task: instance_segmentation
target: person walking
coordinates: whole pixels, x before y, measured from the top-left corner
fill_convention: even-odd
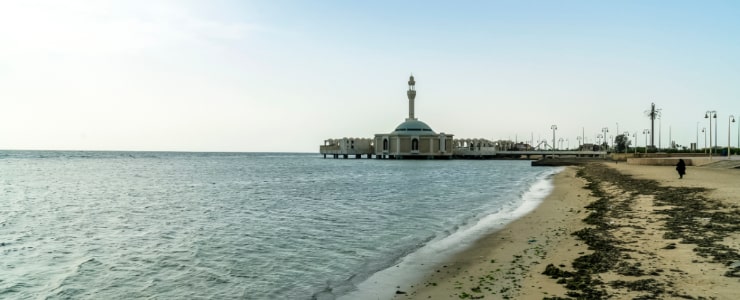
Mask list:
[[[684,174],[686,174],[686,167],[685,163],[683,159],[679,159],[679,160],[676,166],[676,169],[679,175],[679,179],[682,179]]]

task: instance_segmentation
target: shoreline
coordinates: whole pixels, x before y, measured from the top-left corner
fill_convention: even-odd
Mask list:
[[[562,171],[552,177],[553,188],[550,193],[534,210],[510,223],[503,228],[484,236],[469,248],[455,255],[441,265],[421,283],[416,283],[407,294],[398,295],[393,299],[459,299],[467,294],[474,297],[478,294],[490,295],[494,292],[495,298],[513,297],[526,284],[525,280],[535,279],[527,275],[541,263],[543,252],[551,252],[568,241],[573,227],[586,215],[582,208],[588,202],[588,192],[579,188],[585,183],[575,177],[575,168],[567,167]],[[573,253],[569,256],[561,255],[564,260],[587,248],[583,246],[564,249],[564,254]],[[566,290],[553,283],[542,288]],[[571,203],[563,201],[572,198],[578,200]],[[482,293],[474,293],[478,289]]]
[[[336,299],[388,299],[395,294],[403,295],[414,288],[417,283],[423,280],[440,265],[471,248],[492,232],[496,232],[504,229],[512,223],[526,216],[539,207],[552,192],[554,188],[554,178],[566,168],[559,168],[551,169],[538,175],[536,179],[520,197],[521,203],[500,211],[485,215],[473,223],[457,230],[453,233],[440,239],[436,239],[420,248],[406,255],[399,261],[389,267],[376,272],[356,284],[354,290],[338,295]]]
[[[583,167],[568,167],[553,177],[554,189],[536,209],[499,230],[483,237],[472,246],[441,264],[422,281],[407,287],[399,286],[399,293],[392,299],[566,299],[577,295],[594,297],[615,296],[619,298],[652,297],[668,297],[720,299],[736,299],[740,294],[734,287],[740,283],[740,259],[739,192],[740,172],[736,170],[689,167],[685,178],[679,180],[672,166],[648,166],[596,163]],[[677,225],[672,221],[685,214],[693,214],[694,223]],[[701,233],[715,237],[707,242]],[[696,199],[701,199],[702,207],[696,206]],[[707,222],[707,216],[714,217],[715,222]],[[685,230],[684,225],[699,231]]]

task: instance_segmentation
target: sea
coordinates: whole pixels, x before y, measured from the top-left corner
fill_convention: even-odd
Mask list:
[[[0,151],[0,299],[391,299],[398,289],[422,279],[433,265],[535,208],[552,189],[551,178],[561,168],[531,167],[529,161],[509,160],[422,160],[332,159],[309,153],[215,153],[53,151]]]

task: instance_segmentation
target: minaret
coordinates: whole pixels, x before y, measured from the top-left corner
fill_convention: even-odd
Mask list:
[[[407,92],[407,94],[409,101],[409,116],[406,120],[416,120],[415,116],[414,115],[414,102],[416,94],[415,87],[415,82],[414,77],[415,76],[411,75],[408,82],[409,86],[409,88]]]

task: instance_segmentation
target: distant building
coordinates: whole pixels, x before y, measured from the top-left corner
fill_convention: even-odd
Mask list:
[[[427,124],[417,119],[414,114],[414,103],[416,95],[415,82],[413,74],[408,81],[409,88],[407,92],[407,96],[409,101],[409,115],[404,122],[398,125],[393,132],[385,134],[375,134],[374,143],[375,155],[380,158],[403,159],[438,159],[436,158],[448,159],[452,158],[453,152],[453,134],[438,133],[434,132]]]
[[[580,151],[601,151],[601,146],[600,146],[596,144],[588,143],[583,143],[579,148]]]
[[[366,138],[345,138],[339,139],[328,139],[324,141],[324,145],[320,147],[320,152],[324,154],[351,155],[357,156],[360,155],[370,155],[374,151],[372,143],[374,139]]]

